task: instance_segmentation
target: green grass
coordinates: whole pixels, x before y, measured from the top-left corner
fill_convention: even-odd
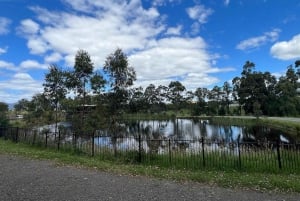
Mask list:
[[[161,167],[149,164],[142,165],[115,160],[113,161],[106,160],[99,157],[91,157],[83,153],[77,153],[71,150],[58,152],[58,151],[41,147],[34,147],[30,145],[20,143],[16,144],[11,142],[0,139],[0,154],[12,154],[40,160],[51,160],[60,165],[69,165],[87,168],[95,170],[106,171],[114,173],[132,175],[140,175],[150,177],[180,181],[189,181],[200,182],[209,185],[215,185],[233,188],[244,188],[265,191],[300,192],[300,174],[274,173],[263,173],[247,172],[232,170],[220,171],[222,170],[211,170],[207,169],[195,170],[180,169]]]

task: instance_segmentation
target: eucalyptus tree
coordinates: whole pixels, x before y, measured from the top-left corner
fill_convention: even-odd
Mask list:
[[[194,93],[195,99],[196,97],[196,102],[197,106],[196,111],[194,113],[195,115],[204,114],[206,112],[206,108],[207,104],[206,100],[208,96],[208,89],[206,88],[197,88]]]
[[[0,127],[4,127],[8,126],[9,122],[8,118],[7,117],[8,108],[9,108],[7,104],[3,102],[0,102]]]
[[[70,90],[75,92],[76,96],[74,99],[75,104],[73,104],[73,113],[72,117],[73,127],[75,131],[83,133],[83,130],[91,132],[91,123],[95,118],[90,114],[94,111],[87,111],[87,104],[91,102],[93,98],[90,95],[92,91],[95,94],[100,95],[104,89],[105,81],[102,75],[98,72],[94,72],[94,65],[88,52],[84,50],[78,50],[75,56],[74,69],[66,72],[66,87]],[[95,108],[94,106],[89,106],[91,110]]]
[[[108,91],[106,95],[109,114],[110,119],[109,120],[110,124],[109,129],[111,133],[112,137],[112,143],[116,154],[117,147],[116,149],[117,137],[122,134],[122,129],[125,129],[121,125],[119,121],[118,117],[120,117],[121,112],[124,111],[126,105],[128,105],[129,99],[131,92],[130,88],[131,88],[133,84],[136,79],[136,73],[133,67],[130,66],[126,54],[122,50],[118,48],[114,52],[107,56],[103,69],[108,77],[107,83],[108,85]]]
[[[241,74],[241,77],[237,77],[233,79],[233,88],[238,96],[238,100],[240,104],[243,108],[247,114],[261,114],[268,115],[270,112],[270,105],[272,102],[274,94],[274,88],[276,84],[276,78],[268,72],[261,72],[255,71],[255,65],[253,62],[247,61],[243,67],[243,70]]]
[[[49,67],[49,71],[45,76],[45,82],[43,83],[44,89],[44,94],[45,96],[53,106],[55,109],[55,133],[57,132],[58,118],[58,109],[61,101],[66,97],[67,91],[66,87],[65,86],[65,75],[63,71],[56,65],[52,65]]]
[[[184,93],[186,90],[185,85],[184,87],[180,81],[171,81],[169,85],[168,86],[168,94],[167,92],[168,100],[175,106],[177,113],[180,108],[181,104],[183,104],[185,102]]]
[[[226,112],[228,115],[229,111],[230,113],[229,108],[231,100],[232,87],[229,82],[226,81],[226,83],[225,81],[222,88],[224,96],[223,97],[223,102],[225,102],[226,108]]]
[[[83,50],[78,50],[75,56],[75,59],[74,70],[67,73],[66,76],[67,74],[66,86],[70,89],[75,91],[78,97],[81,97],[83,101],[83,104],[85,104],[85,99],[87,92],[87,84],[89,83],[92,76],[93,75],[94,65],[87,51]]]
[[[287,70],[285,75],[280,77],[278,82],[276,86],[277,110],[275,111],[279,112],[279,115],[285,115],[283,116],[292,115],[294,116],[299,114],[300,112],[300,98],[298,97],[297,90],[300,87],[298,82],[299,76],[297,73],[297,66],[295,61],[295,67],[294,69],[293,65],[288,66]]]
[[[133,84],[136,79],[136,73],[133,67],[130,66],[126,54],[122,50],[118,48],[115,52],[109,55],[106,59],[103,69],[106,74],[107,74],[108,78],[108,102],[110,109],[111,115],[114,116],[120,112],[128,102],[128,100],[130,93],[130,88]]]

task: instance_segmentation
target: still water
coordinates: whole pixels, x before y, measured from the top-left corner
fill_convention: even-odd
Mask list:
[[[165,120],[163,121],[153,120],[129,122],[124,123],[119,126],[118,137],[136,137],[140,134],[144,138],[158,140],[164,139],[185,140],[197,140],[203,138],[213,141],[221,141],[229,143],[232,142],[236,142],[239,138],[241,142],[269,141],[273,141],[280,140],[284,142],[293,142],[293,139],[286,134],[282,131],[271,129],[266,127],[256,126],[249,127],[245,126],[230,126],[210,124],[209,120],[191,119],[176,119],[174,120]],[[112,136],[109,130],[104,131],[99,131],[99,136]]]

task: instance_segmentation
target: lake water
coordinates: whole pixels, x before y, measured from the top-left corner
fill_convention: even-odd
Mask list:
[[[163,121],[153,120],[129,122],[121,124],[118,134],[119,137],[137,137],[139,134],[145,138],[150,139],[163,139],[186,140],[197,140],[203,138],[213,141],[236,142],[240,135],[240,142],[270,141],[275,141],[279,139],[284,142],[293,142],[293,139],[286,134],[282,131],[271,129],[266,127],[256,126],[249,127],[243,126],[233,126],[215,125],[210,123],[209,120],[191,119],[177,119],[173,120],[167,120]],[[109,131],[102,131],[99,135],[106,136],[110,136]]]

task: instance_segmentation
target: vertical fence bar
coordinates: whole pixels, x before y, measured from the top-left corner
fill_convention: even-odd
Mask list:
[[[60,144],[61,136],[61,132],[59,128],[58,132],[58,136],[57,149],[59,152],[60,148]]]
[[[204,150],[205,152],[204,145],[204,137],[201,138],[202,148],[202,163],[204,168],[206,165],[205,159],[205,155]]]
[[[142,149],[141,140],[141,136],[139,132],[138,141],[139,145],[138,143],[139,148],[138,157],[138,162],[141,163],[142,161]]]
[[[16,127],[16,133],[15,142],[18,143],[19,139],[19,127]]]
[[[169,156],[169,160],[170,166],[172,162],[171,153],[171,139],[168,140]]]
[[[238,151],[238,168],[241,169],[241,157],[240,142],[240,135],[238,135],[237,143]]]
[[[95,130],[92,134],[92,154],[93,158],[95,154],[95,140],[94,142],[95,138]]]
[[[45,141],[45,146],[47,149],[48,141],[48,132],[49,131],[45,132],[45,138],[46,136]]]
[[[277,140],[277,152],[278,166],[281,171],[282,168],[281,158],[280,151],[280,142],[281,141]]]

